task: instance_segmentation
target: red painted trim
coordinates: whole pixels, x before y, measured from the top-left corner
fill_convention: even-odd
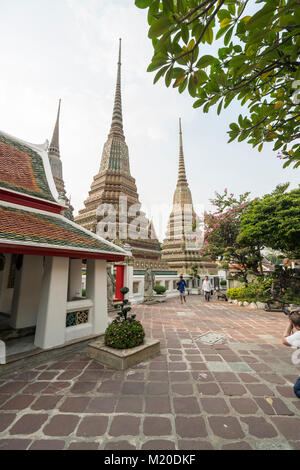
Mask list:
[[[122,301],[124,297],[124,295],[120,293],[120,289],[124,287],[124,274],[125,266],[123,265],[116,265],[116,284],[115,297],[114,301]]]
[[[124,261],[125,256],[116,254],[102,253],[93,253],[86,251],[67,250],[65,249],[47,248],[30,246],[20,245],[14,245],[4,244],[0,243],[0,253],[6,253],[21,254],[30,255],[51,256],[86,259],[103,259],[109,261]]]
[[[27,195],[18,193],[14,193],[0,187],[0,200],[37,209],[58,214],[60,214],[64,207],[56,203],[51,202],[46,200],[44,201],[33,198]]]

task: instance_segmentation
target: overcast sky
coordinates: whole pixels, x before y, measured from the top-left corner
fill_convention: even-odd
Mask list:
[[[0,81],[0,129],[29,142],[40,143],[51,138],[57,111],[58,100],[62,97],[60,143],[66,189],[77,214],[88,194],[93,177],[99,169],[103,145],[109,131],[112,113],[117,67],[118,37],[122,37],[122,96],[124,131],[129,148],[131,172],[136,181],[141,203],[148,216],[153,215],[157,234],[163,239],[177,178],[178,156],[178,116],[182,118],[184,152],[187,175],[195,206],[209,207],[209,199],[214,196],[214,191],[222,192],[224,188],[236,194],[250,190],[253,197],[269,192],[279,183],[290,181],[292,187],[296,187],[299,181],[299,170],[284,169],[272,149],[272,145],[265,145],[261,154],[245,142],[227,144],[227,132],[229,125],[243,111],[237,102],[218,117],[214,108],[207,114],[192,108],[193,100],[187,93],[180,94],[172,88],[166,88],[163,82],[153,85],[154,74],[145,72],[152,56],[152,43],[147,37],[148,28],[146,10],[139,10],[134,5],[134,0],[0,0],[0,48],[1,52]]]

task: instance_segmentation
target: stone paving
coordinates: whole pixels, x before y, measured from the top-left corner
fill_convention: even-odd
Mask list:
[[[133,310],[142,321],[149,337],[158,338],[161,342],[161,355],[124,372],[116,371],[103,367],[86,355],[86,345],[79,345],[76,351],[61,350],[46,359],[43,354],[12,371],[0,370],[0,449],[147,449],[151,450],[170,449],[300,449],[300,401],[293,393],[292,386],[299,374],[300,366],[293,365],[291,359],[292,350],[281,345],[281,337],[287,321],[282,313],[269,313],[220,302],[204,303],[199,296],[188,296],[186,305],[181,306],[177,298],[161,304],[133,306]],[[203,337],[208,332],[223,336],[219,342],[211,344],[202,341],[211,339],[212,335]]]

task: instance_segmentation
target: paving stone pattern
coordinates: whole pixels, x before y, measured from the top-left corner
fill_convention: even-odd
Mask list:
[[[43,358],[43,354],[13,369],[2,368],[0,378],[0,449],[105,449],[109,450],[146,449],[155,450],[166,449],[229,449],[300,449],[300,400],[294,395],[292,386],[299,374],[299,366],[293,365],[291,359],[292,351],[281,344],[281,336],[287,322],[283,314],[253,310],[221,302],[204,303],[200,296],[188,296],[186,305],[181,306],[176,298],[161,304],[133,306],[133,311],[143,323],[148,336],[161,341],[161,354],[126,371],[116,371],[104,367],[87,356],[86,345],[79,345],[74,353],[68,349]],[[197,339],[206,332],[225,336],[215,344],[205,344]]]

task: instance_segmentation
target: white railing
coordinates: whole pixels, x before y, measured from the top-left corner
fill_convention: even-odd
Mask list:
[[[93,304],[92,300],[87,298],[88,299],[81,299],[69,301],[67,302],[66,315],[65,340],[66,342],[69,341],[87,336],[92,334],[93,330],[93,320],[92,318]],[[68,322],[70,324],[67,326]]]

